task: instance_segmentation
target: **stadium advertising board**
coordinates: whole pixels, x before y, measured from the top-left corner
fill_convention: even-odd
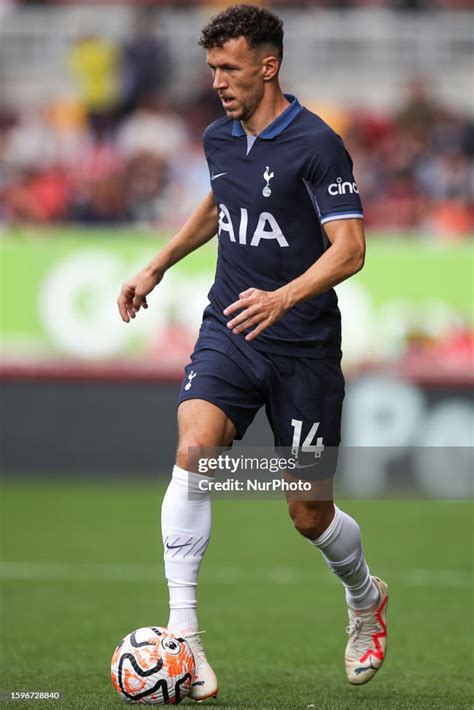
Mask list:
[[[116,235],[105,231],[85,234],[71,231],[43,237],[25,232],[4,238],[1,244],[2,289],[0,331],[5,362],[34,362],[66,360],[82,363],[136,360],[153,364],[161,371],[179,372],[192,349],[213,276],[216,252],[214,240],[173,268],[149,299],[150,309],[130,325],[124,325],[117,314],[116,301],[121,283],[141,267],[163,244],[164,238],[145,237],[133,232]],[[469,328],[471,324],[470,284],[472,251],[468,245],[446,247],[408,238],[395,241],[373,239],[369,243],[366,265],[362,271],[337,289],[343,316],[343,347],[346,367],[364,363],[391,362],[402,354],[410,341],[440,341],[454,331]]]

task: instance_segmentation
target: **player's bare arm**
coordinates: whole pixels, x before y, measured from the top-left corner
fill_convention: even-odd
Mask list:
[[[240,294],[239,299],[224,310],[224,316],[230,316],[237,311],[241,312],[227,323],[228,328],[232,329],[235,335],[250,327],[257,326],[244,338],[249,342],[283,316],[285,312],[299,303],[324,292],[358,272],[363,267],[365,256],[365,238],[362,219],[349,219],[332,221],[325,225],[325,231],[331,244],[330,248],[303,274],[279,289],[271,292],[250,288]]]
[[[149,264],[123,285],[117,302],[119,311],[123,321],[128,323],[134,318],[140,309],[148,307],[146,297],[162,279],[166,271],[172,266],[193,251],[209,241],[217,233],[217,209],[213,195],[211,191],[196,208],[181,229],[170,241],[159,254],[155,256]]]

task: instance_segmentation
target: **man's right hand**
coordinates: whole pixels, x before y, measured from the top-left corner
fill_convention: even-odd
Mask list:
[[[119,297],[117,301],[118,307],[122,320],[127,323],[136,316],[140,308],[148,308],[146,297],[163,278],[163,273],[158,273],[153,271],[147,266],[122,286]]]
[[[117,302],[119,311],[123,321],[127,323],[135,317],[140,308],[148,308],[146,297],[161,280],[167,270],[190,253],[210,240],[217,232],[218,225],[217,206],[211,190],[194,210],[184,225],[179,231],[150,263],[135,276],[122,286],[121,292]]]

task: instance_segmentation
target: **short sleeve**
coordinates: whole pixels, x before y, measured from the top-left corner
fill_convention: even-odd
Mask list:
[[[318,142],[318,152],[313,162],[309,176],[305,181],[310,192],[320,217],[321,224],[340,219],[363,218],[363,211],[357,185],[354,179],[352,170],[353,166],[352,160],[341,139],[332,131],[328,131],[322,140]]]

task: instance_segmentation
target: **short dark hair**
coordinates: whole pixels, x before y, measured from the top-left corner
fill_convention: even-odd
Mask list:
[[[242,36],[246,38],[250,47],[255,48],[265,45],[270,45],[276,49],[280,62],[283,56],[283,21],[273,13],[266,9],[252,5],[240,4],[231,6],[213,18],[203,29],[199,44],[206,49],[221,47],[228,41]]]

